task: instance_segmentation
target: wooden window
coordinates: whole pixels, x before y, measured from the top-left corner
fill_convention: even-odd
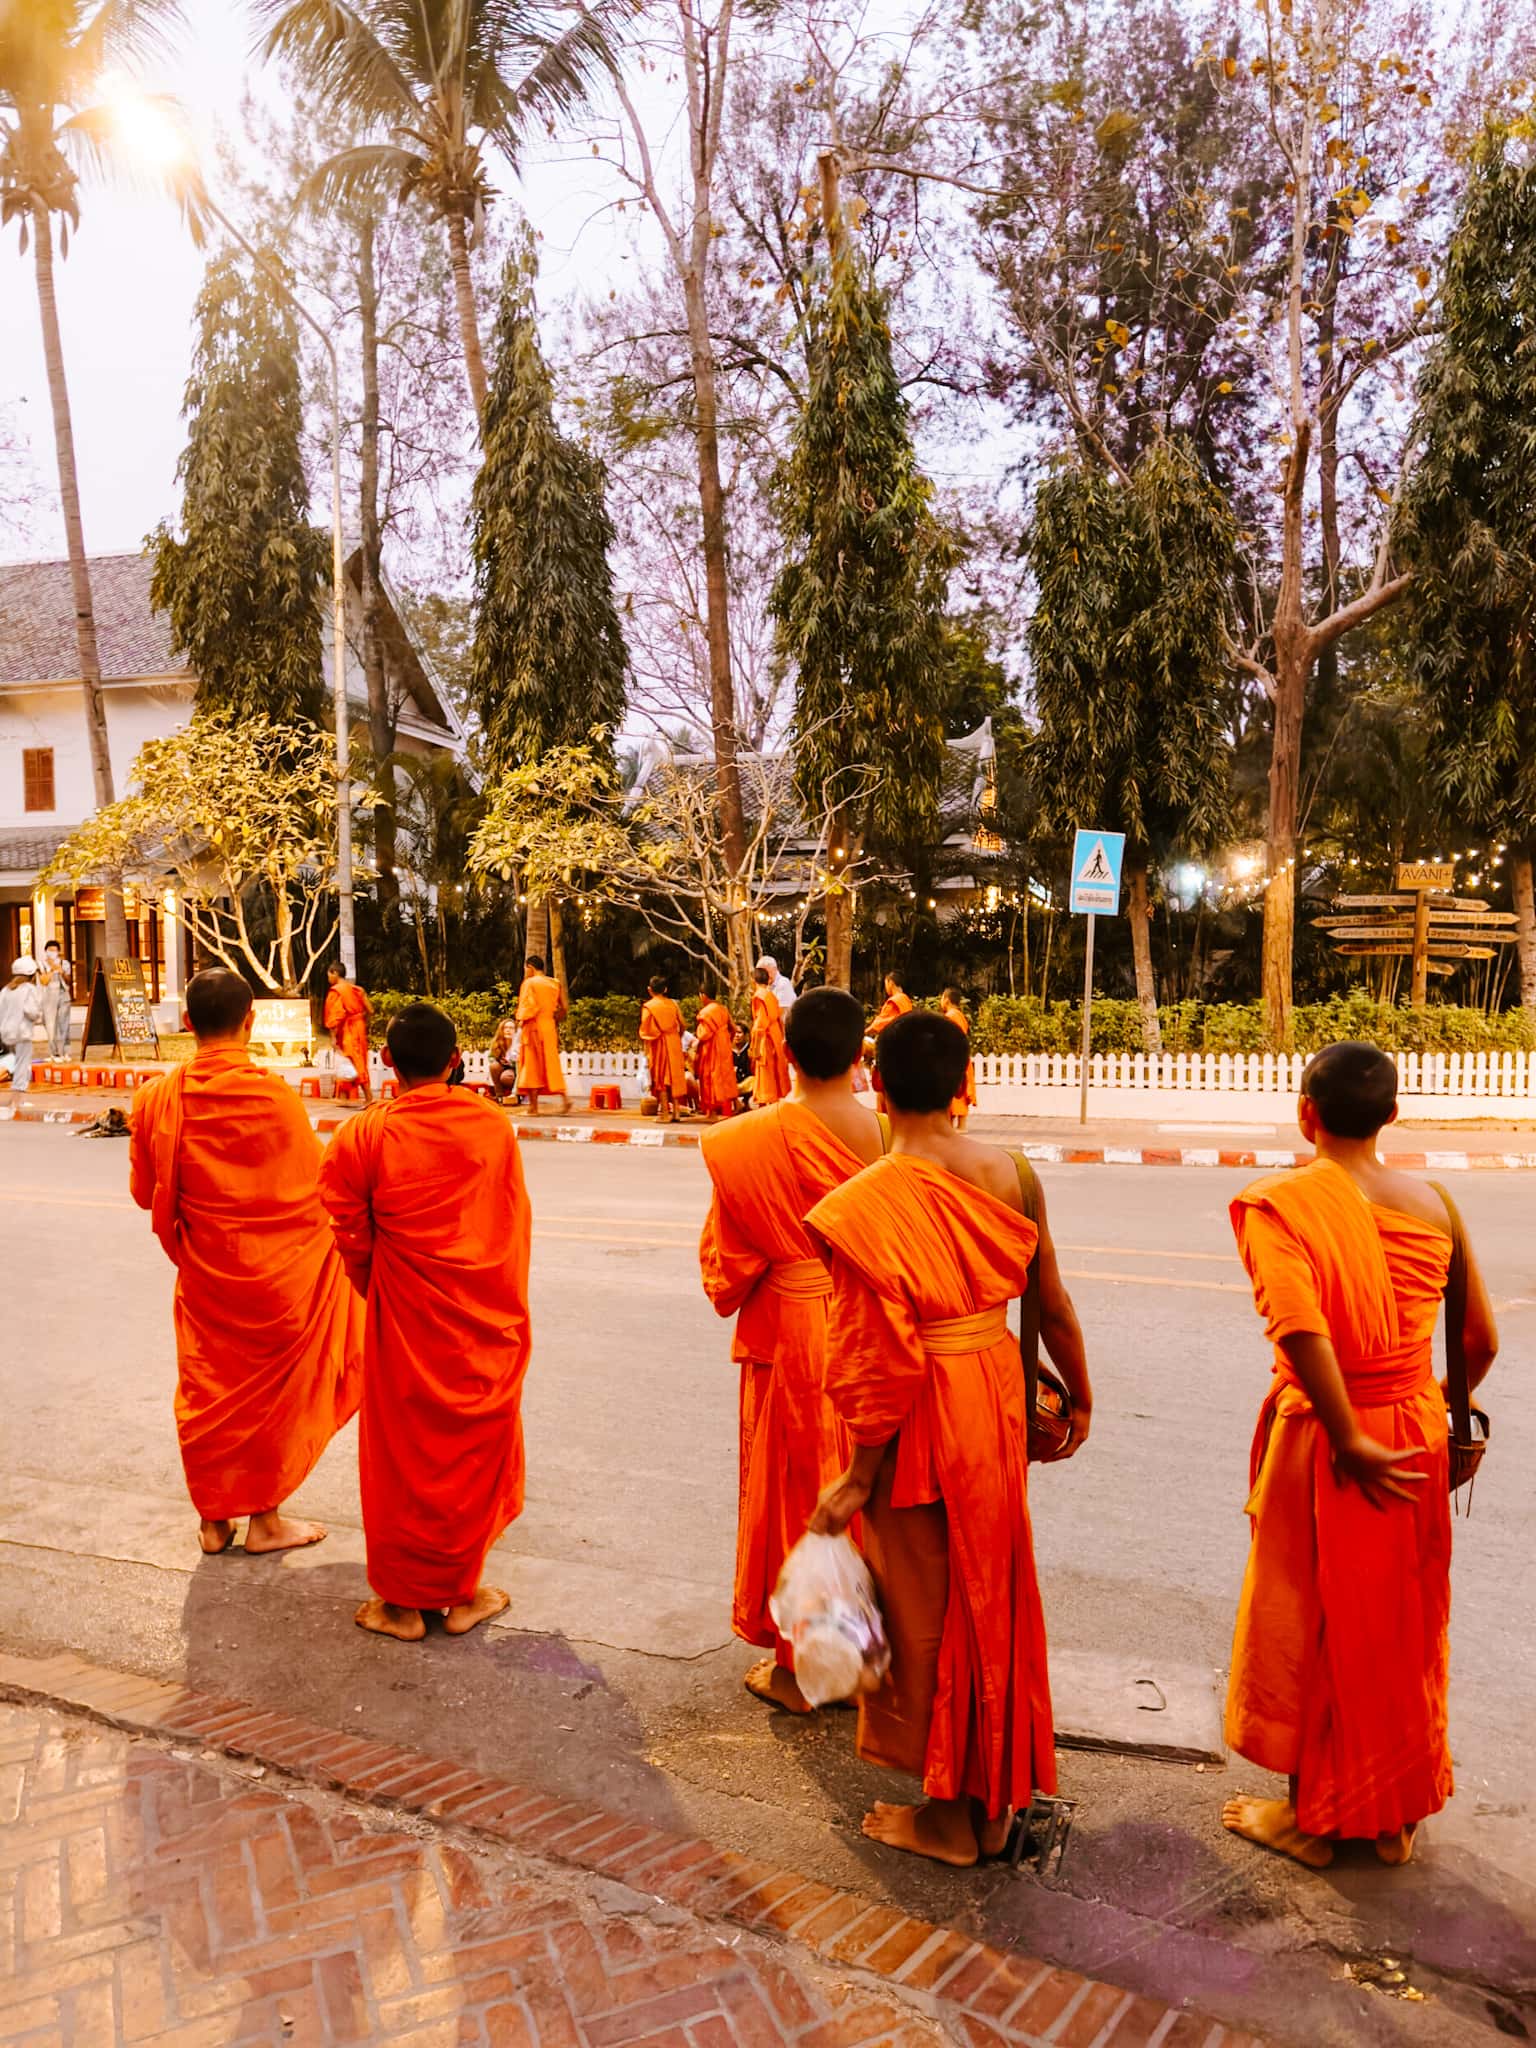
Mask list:
[[[55,806],[54,751],[50,748],[23,749],[24,811],[29,812],[52,812]]]

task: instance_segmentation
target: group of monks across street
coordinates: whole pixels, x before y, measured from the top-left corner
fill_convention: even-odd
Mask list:
[[[870,1572],[891,1654],[888,1675],[856,1700],[858,1753],[921,1784],[921,1801],[876,1803],[862,1827],[875,1840],[959,1867],[1002,1854],[1035,1797],[1057,1790],[1047,1635],[1030,1525],[1029,1462],[1092,1455],[1093,1388],[1081,1328],[1057,1261],[1044,1191],[1024,1158],[965,1132],[969,1043],[962,1017],[914,1005],[893,981],[878,1017],[832,987],[781,998],[771,959],[755,975],[751,1115],[718,1047],[731,1016],[710,987],[686,1051],[679,1006],[654,982],[641,1024],[658,1101],[681,1109],[691,1070],[702,1112],[720,1119],[701,1144],[710,1190],[698,1255],[704,1293],[733,1328],[740,1392],[740,1491],[732,1617],[735,1635],[764,1652],[744,1681],[771,1712],[811,1713],[770,1604],[787,1559],[805,1535],[852,1538]],[[203,1552],[281,1552],[325,1537],[284,1506],[355,1412],[369,1597],[355,1612],[361,1628],[410,1644],[436,1629],[462,1636],[510,1605],[484,1566],[524,1503],[523,1385],[538,1343],[529,1313],[530,1210],[515,1128],[498,1102],[459,1086],[454,1024],[425,1001],[401,1008],[385,1034],[397,1092],[361,1110],[323,1147],[292,1089],[251,1060],[252,991],[233,972],[204,970],[185,992],[196,1056],[139,1091],[132,1115],[131,1190],[175,1267],[176,1425]],[[1476,1455],[1435,1374],[1432,1336],[1446,1298],[1451,1390],[1482,1381],[1498,1348],[1491,1304],[1449,1196],[1382,1163],[1376,1138],[1396,1112],[1395,1064],[1372,1046],[1347,1042],[1309,1063],[1297,1114],[1315,1160],[1251,1186],[1232,1203],[1232,1228],[1273,1353],[1247,1474],[1226,1475],[1252,1526],[1231,1657],[1226,1733],[1235,1752],[1289,1781],[1285,1796],[1234,1798],[1221,1816],[1233,1833],[1319,1868],[1349,1839],[1400,1865],[1453,1789],[1447,1711],[1451,1495]],[[517,1013],[519,1085],[559,1094],[559,986],[532,960]],[[367,1014],[343,995],[332,1024],[340,1039]],[[878,1110],[854,1083],[872,1048]]]

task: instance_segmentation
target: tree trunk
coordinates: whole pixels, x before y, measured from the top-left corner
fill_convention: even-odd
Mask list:
[[[1533,849],[1528,841],[1515,849],[1512,858],[1512,893],[1517,922],[1517,945],[1522,1007],[1536,1013],[1536,885],[1533,881]]]
[[[1138,1005],[1140,1009],[1144,1049],[1148,1056],[1157,1056],[1162,1050],[1155,977],[1151,954],[1150,935],[1151,907],[1148,882],[1148,865],[1144,856],[1125,862],[1129,891],[1128,915],[1130,922]]]
[[[1262,985],[1267,1043],[1272,1051],[1291,1051],[1295,914],[1295,866],[1300,754],[1306,677],[1299,661],[1276,658],[1274,730],[1269,777],[1269,802],[1266,834],[1267,877],[1264,901]]]
[[[827,895],[825,911],[826,947],[825,982],[827,986],[846,990],[851,987],[851,973],[853,922],[853,895],[847,888],[840,888]]]
[[[36,280],[55,437],[56,455],[75,618],[77,655],[83,692],[96,807],[102,810],[114,801],[115,793],[88,563],[85,549],[71,417],[56,299],[51,219],[46,207],[36,206],[32,213]],[[107,958],[124,958],[129,952],[120,874],[108,874],[104,894],[104,949]]]
[[[552,908],[549,897],[539,896],[531,899],[527,907],[525,955],[535,955],[542,959],[547,972],[551,967],[551,942]]]
[[[563,940],[563,926],[558,900],[548,899],[547,906],[550,940],[550,954],[549,969],[569,1004],[569,987]]]
[[[450,211],[445,218],[456,307],[469,391],[478,423],[483,417],[487,393],[487,379],[479,332],[470,264],[466,222],[462,214]]]
[[[383,924],[392,928],[399,918],[399,886],[396,874],[396,787],[392,759],[396,734],[387,684],[381,633],[381,539],[379,505],[380,406],[378,368],[378,288],[375,258],[375,224],[372,214],[365,214],[358,229],[357,265],[362,382],[360,490],[362,651],[368,702],[374,786],[380,800],[372,814],[377,872],[377,899]]]

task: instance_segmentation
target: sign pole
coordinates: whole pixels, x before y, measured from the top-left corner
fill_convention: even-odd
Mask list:
[[[1089,912],[1086,920],[1085,975],[1080,1053],[1080,1123],[1085,1127],[1088,1120],[1089,1070],[1091,1036],[1091,1018],[1096,914]]]
[[[1430,891],[1420,888],[1415,897],[1411,965],[1411,1006],[1417,1009],[1425,1008],[1427,999],[1427,978],[1430,932]]]

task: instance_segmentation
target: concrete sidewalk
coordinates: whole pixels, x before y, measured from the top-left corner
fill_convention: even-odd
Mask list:
[[[995,1949],[882,1904],[430,1758],[62,1657],[38,1662],[0,1656],[0,1691],[20,1703],[0,1708],[0,2036],[15,2048],[273,2048],[390,2041],[425,2048],[928,2048],[947,2040],[972,2048],[1260,2048],[1255,2038],[1091,1979]]]

